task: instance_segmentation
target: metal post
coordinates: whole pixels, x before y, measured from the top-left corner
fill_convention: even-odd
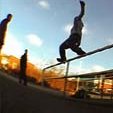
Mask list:
[[[103,99],[104,93],[104,78],[102,78],[101,87],[101,99]]]
[[[100,95],[100,99],[101,97],[101,85],[102,79],[100,75],[98,82],[98,87]]]
[[[80,77],[77,77],[77,82],[76,91],[80,90],[79,89],[79,87]]]
[[[112,79],[112,88],[111,95],[111,99],[113,99],[113,77]]]
[[[41,76],[41,80],[40,83],[41,81],[41,86],[44,86],[44,76],[45,70],[43,68]]]
[[[69,70],[69,63],[71,62],[67,62],[66,71],[66,72],[64,80],[64,95],[66,95],[67,82],[67,78]]]

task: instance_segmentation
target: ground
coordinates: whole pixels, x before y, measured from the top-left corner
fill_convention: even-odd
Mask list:
[[[24,86],[20,84],[19,84],[17,79],[11,77],[5,73],[0,71],[0,113],[105,113],[110,112],[108,113],[113,113],[113,103],[102,103],[90,100],[85,100],[73,99],[69,97],[65,96],[61,93],[60,92],[38,86],[32,85],[33,84],[28,84],[28,86]]]

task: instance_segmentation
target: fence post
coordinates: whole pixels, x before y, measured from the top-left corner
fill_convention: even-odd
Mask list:
[[[41,83],[41,86],[44,86],[44,77],[45,69],[42,70],[42,71],[40,83]]]
[[[112,79],[112,88],[111,95],[111,99],[113,99],[113,77]]]
[[[66,71],[64,81],[64,95],[66,95],[67,82],[67,78],[69,70],[69,66],[70,62],[67,62]]]
[[[79,87],[80,77],[77,77],[77,82],[76,91],[78,91]]]

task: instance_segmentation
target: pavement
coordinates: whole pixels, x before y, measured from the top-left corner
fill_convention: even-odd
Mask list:
[[[113,113],[113,102],[107,102],[109,101],[103,102],[105,101],[101,102],[96,100],[87,100],[75,99],[65,95],[61,92],[50,89],[44,87],[31,84],[28,84],[28,86],[23,86],[23,85],[18,83],[18,79],[12,77],[5,73],[1,71],[0,72],[0,113],[105,113],[110,112],[108,113]]]

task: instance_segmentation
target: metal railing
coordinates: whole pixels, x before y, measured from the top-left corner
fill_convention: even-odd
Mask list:
[[[65,83],[64,84],[64,93],[65,95],[67,84],[68,79],[67,81],[67,79],[71,77],[71,76],[68,77],[69,68],[70,64],[70,62],[75,60],[78,59],[91,55],[96,53],[101,52],[105,50],[113,48],[113,44],[109,45],[108,45],[101,48],[99,48],[95,50],[89,52],[83,55],[79,56],[69,59],[65,62],[66,66],[66,70],[64,78]],[[49,66],[44,68],[42,74],[42,84],[43,86],[43,81],[45,81],[45,79],[44,74],[46,70],[59,65],[62,65],[64,63],[57,63],[53,65],[51,65]],[[73,76],[73,77],[77,78],[77,76]],[[51,79],[55,79],[57,78],[50,78]],[[61,79],[61,77],[58,78],[57,79]],[[79,76],[80,76],[80,75],[79,74]],[[49,77],[48,79],[49,80]],[[112,87],[112,89],[113,89],[113,88]],[[47,79],[46,79],[46,80],[47,80]]]

